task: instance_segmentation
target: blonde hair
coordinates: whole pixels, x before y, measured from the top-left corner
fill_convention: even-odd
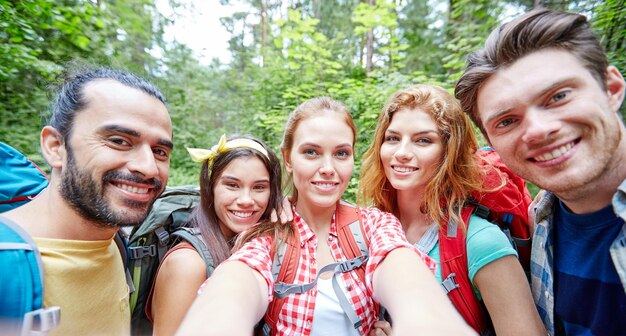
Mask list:
[[[440,225],[443,219],[448,215],[458,223],[461,223],[461,210],[473,190],[482,190],[483,175],[475,160],[478,143],[469,120],[462,110],[459,102],[443,88],[430,85],[417,85],[393,93],[384,106],[379,117],[373,141],[363,157],[362,166],[368,168],[361,171],[358,196],[360,204],[372,204],[382,210],[399,216],[397,193],[385,175],[380,156],[380,149],[384,141],[384,135],[395,113],[404,110],[412,110],[419,109],[431,115],[437,127],[444,150],[433,176],[425,187],[422,210]]]

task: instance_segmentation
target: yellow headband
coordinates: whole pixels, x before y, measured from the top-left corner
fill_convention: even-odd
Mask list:
[[[214,159],[217,155],[228,151],[235,148],[248,148],[256,150],[263,154],[269,161],[269,155],[265,148],[259,143],[251,139],[241,138],[226,141],[226,136],[224,133],[221,137],[217,145],[213,146],[210,150],[198,148],[186,148],[191,156],[192,160],[199,163],[203,163],[204,161],[209,160],[209,167],[211,167]]]

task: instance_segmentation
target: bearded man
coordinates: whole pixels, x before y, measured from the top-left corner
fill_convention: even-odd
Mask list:
[[[172,141],[172,126],[162,93],[149,82],[130,73],[104,68],[99,68],[68,74],[53,103],[50,123],[41,130],[40,139],[42,153],[51,168],[49,185],[31,202],[3,214],[3,219],[13,221],[31,236],[40,250],[44,269],[44,306],[59,306],[62,311],[60,325],[51,332],[57,335],[82,335],[89,334],[130,335],[129,292],[122,259],[114,238],[120,227],[141,223],[155,200],[164,189],[168,179]]]

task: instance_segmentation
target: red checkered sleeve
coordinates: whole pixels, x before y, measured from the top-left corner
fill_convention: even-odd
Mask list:
[[[435,263],[408,243],[398,220],[391,214],[382,212],[376,209],[361,209],[361,221],[366,235],[370,241],[369,250],[370,255],[366,268],[366,284],[363,283],[355,272],[342,273],[339,278],[340,286],[344,291],[352,305],[357,315],[363,323],[358,330],[360,334],[368,334],[378,314],[371,293],[373,272],[391,250],[402,247],[410,248],[422,258],[430,269],[434,271]],[[286,297],[280,312],[276,328],[279,335],[309,335],[311,330],[317,293],[317,287],[301,294],[291,294]],[[243,262],[260,273],[268,285],[268,301],[272,300],[274,282],[271,272],[272,258],[271,260],[272,237],[264,236],[253,240],[247,243],[228,259]],[[295,269],[295,278],[294,283],[305,284],[313,281],[317,272],[316,246],[318,241],[313,232],[298,214],[294,211],[294,229],[298,232],[300,239],[300,259]],[[330,233],[327,238],[329,246],[335,260],[348,260],[342,252],[338,240],[335,220],[333,216]]]
[[[271,272],[271,267],[272,263],[271,252],[273,238],[269,236],[263,236],[253,239],[245,244],[228,259],[228,261],[239,261],[244,263],[259,273],[266,280],[268,287],[268,291],[267,295],[270,303],[273,298],[274,281]]]
[[[366,272],[366,285],[370,294],[372,293],[372,280],[373,274],[377,267],[392,250],[403,247],[408,248],[412,250],[419,255],[429,269],[434,272],[436,266],[436,262],[426,255],[418,250],[411,244],[407,240],[401,225],[398,219],[390,213],[383,212],[375,208],[361,209],[362,221],[365,233],[370,239],[370,245],[369,249],[370,255],[367,263]]]

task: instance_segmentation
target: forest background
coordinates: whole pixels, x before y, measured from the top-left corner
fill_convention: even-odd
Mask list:
[[[577,12],[587,15],[607,52],[611,63],[626,73],[626,17],[625,0],[585,1],[490,0],[219,0],[222,5],[235,4],[246,9],[220,19],[229,34],[230,62],[215,60],[205,65],[188,46],[175,41],[170,43],[164,39],[164,29],[182,16],[164,17],[153,0],[0,0],[0,139],[22,151],[41,166],[47,167],[39,151],[38,134],[48,114],[54,87],[64,66],[72,60],[130,70],[155,82],[165,94],[174,126],[175,148],[172,155],[170,185],[198,184],[199,167],[189,159],[184,147],[211,148],[222,134],[248,134],[262,138],[278,152],[284,124],[288,115],[299,103],[314,96],[327,95],[344,102],[351,110],[359,131],[356,149],[355,170],[345,198],[353,200],[358,183],[361,155],[370,143],[380,110],[386,98],[395,90],[419,83],[440,85],[451,92],[464,67],[466,54],[480,47],[491,30],[512,17],[537,6]],[[194,0],[168,0],[175,12],[194,11]]]

